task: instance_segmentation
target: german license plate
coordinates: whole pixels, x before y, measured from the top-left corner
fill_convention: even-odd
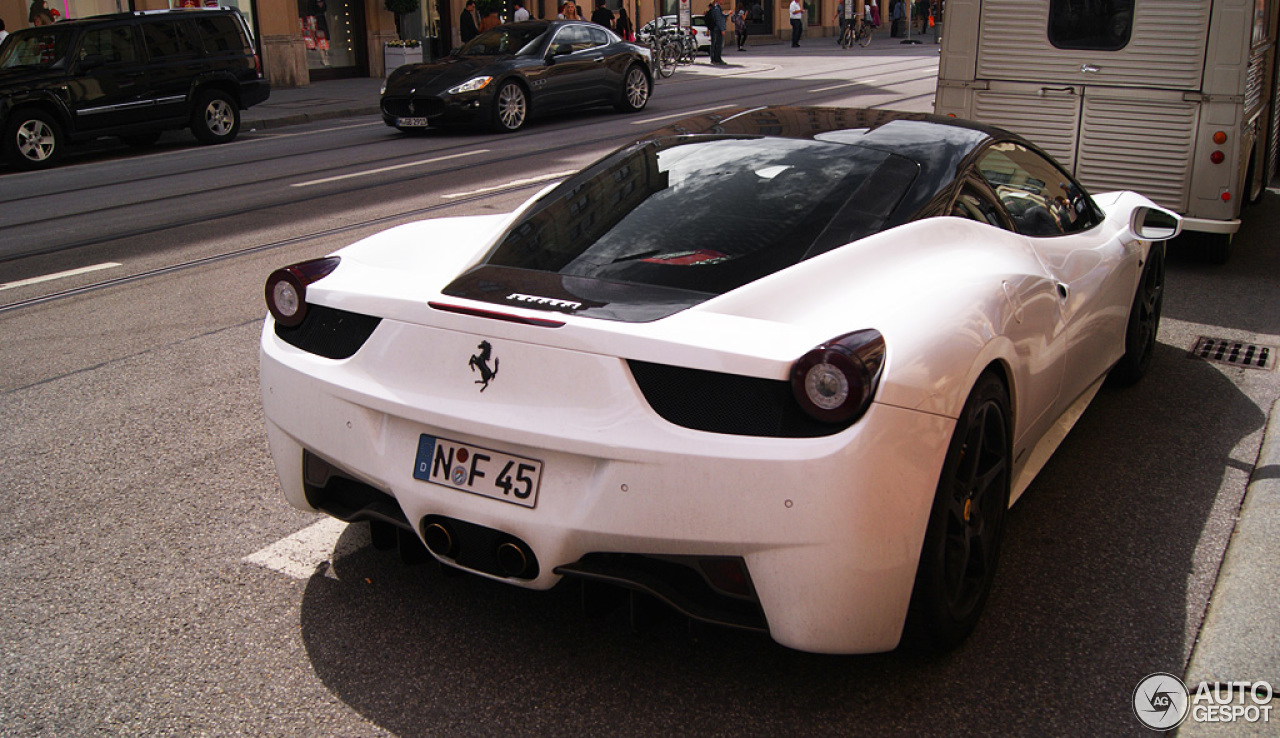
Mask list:
[[[425,117],[399,117],[397,120],[397,127],[429,127],[429,119]]]
[[[416,479],[457,490],[473,493],[531,508],[535,507],[542,466],[542,461],[513,455],[495,450],[422,434],[419,440],[413,475]]]

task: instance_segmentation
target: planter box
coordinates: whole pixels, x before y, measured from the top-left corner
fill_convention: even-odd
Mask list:
[[[414,48],[396,47],[384,47],[384,59],[385,71],[387,75],[402,65],[421,63],[423,59],[423,48],[419,46]]]

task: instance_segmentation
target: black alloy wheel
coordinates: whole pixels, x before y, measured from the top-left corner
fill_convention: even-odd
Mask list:
[[[65,146],[65,138],[61,127],[53,116],[39,109],[26,108],[16,111],[10,115],[10,121],[4,132],[3,154],[8,161],[18,168],[27,170],[48,168],[57,163]]]
[[[981,376],[965,404],[950,441],[928,523],[912,597],[910,623],[936,650],[948,650],[959,645],[974,630],[993,584],[1009,501],[1011,478],[1011,436],[1008,392],[1001,378],[989,371]]]
[[[1163,301],[1165,270],[1165,250],[1163,242],[1152,245],[1143,269],[1129,316],[1125,336],[1125,352],[1109,374],[1115,384],[1123,386],[1134,384],[1144,376],[1150,367],[1155,351]]]
[[[232,141],[237,136],[240,125],[240,115],[239,108],[227,93],[217,90],[209,90],[200,95],[192,114],[191,129],[198,141],[204,144],[218,144]]]
[[[619,112],[628,113],[638,112],[646,106],[651,92],[651,82],[648,76],[640,66],[633,65],[628,69],[624,78],[624,82],[619,101],[616,106]]]
[[[500,132],[514,132],[523,127],[527,120],[529,111],[529,99],[523,87],[515,81],[507,81],[500,86],[494,99],[493,126]]]

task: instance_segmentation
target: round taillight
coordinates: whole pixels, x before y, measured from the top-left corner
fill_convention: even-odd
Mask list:
[[[303,302],[298,288],[290,278],[285,278],[276,282],[272,290],[270,304],[281,318],[288,320],[294,318],[301,309]]]
[[[1216,150],[1211,153],[1210,158],[1211,162],[1215,164],[1221,164],[1225,159],[1225,154],[1221,151]]]
[[[1232,198],[1232,194],[1228,191],[1223,191],[1221,195],[1221,199],[1225,202],[1229,202]]]
[[[265,298],[269,311],[278,324],[288,327],[298,326],[306,316],[306,287],[335,271],[341,259],[335,256],[303,262],[276,270],[268,277],[265,287]]]
[[[816,420],[833,424],[853,422],[864,413],[874,395],[884,358],[884,341],[880,333],[871,329],[840,336],[813,349],[800,358],[792,367],[791,380],[794,397],[805,412]]]
[[[1227,134],[1223,131],[1218,131],[1213,134],[1212,139],[1215,144],[1220,145],[1224,144],[1227,140]]]

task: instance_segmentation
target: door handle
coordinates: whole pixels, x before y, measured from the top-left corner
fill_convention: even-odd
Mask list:
[[[1069,292],[1069,287],[1064,283],[1058,282],[1056,286],[1057,291],[1059,295],[1063,300],[1067,299]]]

